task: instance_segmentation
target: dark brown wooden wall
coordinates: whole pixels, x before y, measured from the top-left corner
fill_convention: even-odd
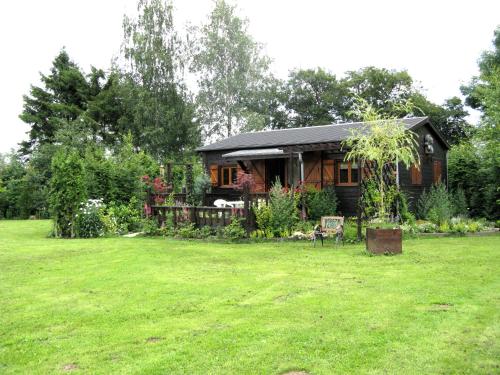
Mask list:
[[[417,130],[419,149],[419,153],[421,165],[422,183],[419,185],[412,184],[410,171],[400,164],[400,185],[402,189],[408,196],[411,208],[415,209],[415,203],[424,190],[428,190],[434,184],[434,161],[441,161],[441,167],[442,183],[447,183],[447,159],[446,155],[447,151],[445,145],[439,141],[437,136],[429,125],[424,125]],[[431,134],[434,139],[434,153],[431,155],[426,155],[424,151],[424,138],[426,134]]]
[[[413,209],[416,201],[424,189],[428,190],[434,182],[434,161],[441,161],[442,182],[446,184],[447,171],[446,146],[440,142],[438,137],[427,123],[416,131],[418,136],[419,152],[421,163],[422,183],[418,185],[412,185],[410,170],[401,165],[399,169],[400,185],[406,193]],[[343,160],[345,153],[324,151],[303,152],[305,181],[306,185],[317,188],[321,188],[337,179],[336,163]],[[341,186],[335,185],[338,202],[338,208],[341,214],[348,217],[356,215],[356,207],[359,191],[358,186]],[[254,176],[257,186],[254,192],[265,192],[265,160],[256,160],[249,163],[251,172]],[[204,152],[203,156],[207,171],[210,172],[210,165],[234,165],[234,162],[228,162],[222,158],[222,154],[237,150],[227,150],[222,151]],[[217,194],[226,195],[230,198],[235,199],[242,193],[230,188],[222,188],[215,186],[212,190]],[[430,133],[434,139],[434,154],[426,155],[424,151],[424,136]],[[294,176],[296,180],[299,176]]]

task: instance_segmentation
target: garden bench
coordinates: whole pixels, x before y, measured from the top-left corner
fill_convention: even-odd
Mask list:
[[[316,225],[313,232],[312,237],[314,248],[316,245],[316,241],[321,239],[322,247],[324,242],[324,238],[328,237],[335,236],[335,242],[337,246],[340,242],[342,244],[344,232],[343,230],[344,226],[344,217],[338,217],[331,216],[327,217],[321,217],[321,225]]]

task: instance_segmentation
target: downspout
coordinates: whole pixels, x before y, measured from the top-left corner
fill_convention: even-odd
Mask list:
[[[446,168],[446,187],[447,191],[449,189],[448,180],[448,150],[445,151]]]
[[[298,154],[298,158],[300,165],[300,180],[303,184],[304,182],[304,165],[302,157],[302,152],[299,152]]]
[[[300,165],[300,183],[303,184],[304,184],[304,165],[302,157],[302,152],[299,152],[298,154],[298,158]],[[302,196],[302,208],[301,212],[302,220],[305,221],[306,221],[307,217],[306,216],[306,211],[305,204],[303,200],[303,194]]]

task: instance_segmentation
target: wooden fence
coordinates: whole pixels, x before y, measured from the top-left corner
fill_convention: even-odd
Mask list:
[[[166,220],[168,215],[172,215],[173,226],[177,226],[180,222],[189,222],[194,223],[196,227],[210,226],[211,227],[223,227],[231,223],[232,217],[247,218],[247,226],[253,221],[251,218],[251,212],[241,208],[224,208],[200,206],[165,206],[153,205],[151,208],[151,216],[156,217],[161,227],[163,226]]]

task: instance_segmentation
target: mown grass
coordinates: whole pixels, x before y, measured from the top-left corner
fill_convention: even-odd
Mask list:
[[[312,374],[399,374],[500,373],[500,237],[423,239],[405,241],[403,256],[367,257],[361,245],[313,247],[308,243],[229,244],[169,240],[158,238],[117,238],[86,240],[59,240],[46,238],[51,223],[45,221],[0,221],[0,373],[179,374],[279,374],[299,369]]]

